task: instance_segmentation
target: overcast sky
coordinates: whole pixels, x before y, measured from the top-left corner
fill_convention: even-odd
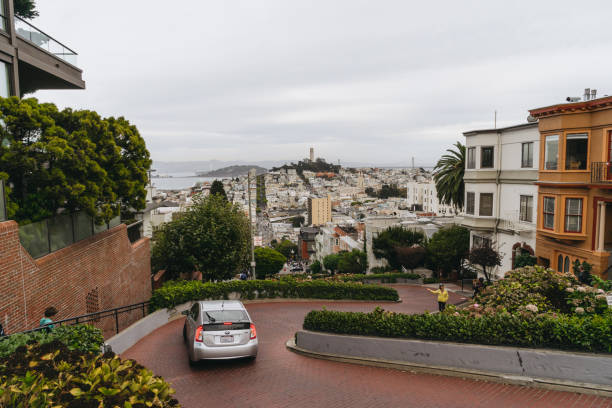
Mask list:
[[[561,102],[568,96],[580,96],[585,87],[597,88],[599,95],[612,94],[612,35],[610,31],[611,1],[434,1],[430,2],[370,0],[214,0],[169,1],[149,0],[37,0],[40,15],[32,23],[79,53],[78,64],[88,85],[85,91],[39,91],[33,96],[66,107],[94,109],[105,116],[124,116],[139,127],[154,160],[268,160],[305,158],[313,145],[316,155],[327,159],[382,164],[409,164],[413,155],[418,165],[431,165],[467,130],[493,126],[494,111],[498,110],[498,126],[525,122],[529,109]]]

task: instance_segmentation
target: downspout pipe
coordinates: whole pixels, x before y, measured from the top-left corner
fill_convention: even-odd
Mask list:
[[[497,237],[498,236],[499,224],[501,220],[500,214],[501,200],[501,173],[502,165],[501,142],[501,131],[497,131],[497,138],[496,151],[497,161],[496,181],[496,203],[495,224],[494,228],[495,246],[498,253],[499,251],[499,245]],[[500,268],[496,267],[498,269]]]

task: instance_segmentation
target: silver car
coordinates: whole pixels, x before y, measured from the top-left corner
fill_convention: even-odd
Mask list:
[[[233,300],[221,300],[217,301],[197,301],[190,309],[183,312],[186,317],[182,335],[187,345],[188,356],[190,364],[205,359],[223,359],[246,358],[255,359],[258,351],[258,341],[255,326],[243,304],[239,301]]]

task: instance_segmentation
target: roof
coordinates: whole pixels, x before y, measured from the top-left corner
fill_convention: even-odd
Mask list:
[[[467,137],[485,133],[503,132],[522,129],[526,128],[537,127],[539,122],[535,122],[529,122],[505,127],[501,128],[494,128],[475,130],[467,131],[462,134]]]
[[[536,118],[557,114],[580,112],[584,112],[598,109],[610,106],[612,105],[612,96],[606,96],[606,97],[594,99],[588,101],[584,101],[571,103],[565,103],[557,104],[535,109],[529,110],[531,115]]]
[[[201,305],[203,310],[218,310],[222,309],[233,310],[244,310],[245,308],[241,301],[235,300],[214,300],[212,301],[199,301],[200,305]]]

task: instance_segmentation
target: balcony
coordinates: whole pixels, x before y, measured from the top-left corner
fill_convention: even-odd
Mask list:
[[[31,42],[38,47],[63,60],[74,66],[77,66],[77,53],[72,50],[58,41],[54,39],[29,23],[16,16],[15,17],[15,31],[16,35]]]
[[[612,183],[612,162],[592,162],[591,165],[591,183]]]

